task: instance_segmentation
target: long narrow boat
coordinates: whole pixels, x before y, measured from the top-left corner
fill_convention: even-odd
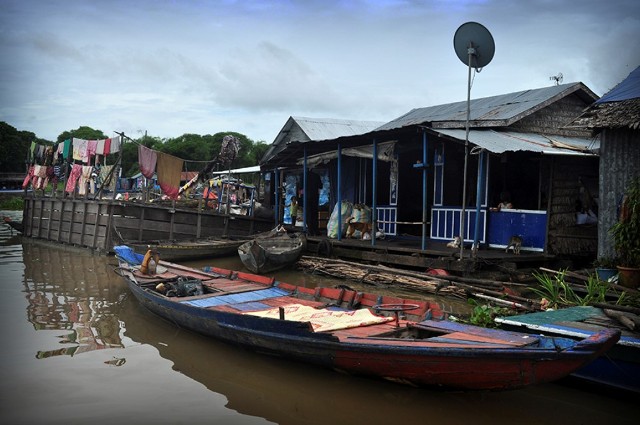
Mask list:
[[[132,242],[127,242],[127,245],[131,247],[137,252],[145,252],[149,248],[155,248],[159,255],[159,257],[168,261],[181,261],[195,259],[212,258],[226,256],[236,255],[238,247],[246,241],[246,239],[222,239],[206,238],[197,240],[171,241],[168,240]]]
[[[11,227],[13,229],[20,233],[24,232],[23,231],[23,224],[20,220],[20,222],[13,221],[10,217],[4,216],[3,219],[4,223]]]
[[[291,234],[274,232],[268,236],[257,237],[240,245],[237,250],[240,258],[244,266],[253,273],[267,273],[284,268],[296,262],[301,256],[306,241],[303,235],[299,233]]]
[[[141,274],[139,267],[142,255],[123,245],[114,249],[120,263],[117,270],[141,304],[156,314],[184,328],[257,351],[360,375],[376,377],[413,385],[463,389],[501,390],[518,388],[561,378],[587,364],[615,344],[621,333],[616,330],[607,330],[580,341],[531,335],[476,327],[444,320],[446,315],[437,303],[428,301],[415,301],[354,291],[344,288],[305,288],[277,281],[268,277],[212,267],[205,271],[161,261],[154,275]]]
[[[603,386],[634,393],[640,394],[640,333],[625,329],[605,314],[602,309],[591,306],[577,306],[555,310],[496,318],[495,321],[504,329],[535,334],[541,334],[577,339],[587,338],[607,328],[618,327],[622,329],[620,340],[604,355],[574,372],[570,375],[576,378]]]

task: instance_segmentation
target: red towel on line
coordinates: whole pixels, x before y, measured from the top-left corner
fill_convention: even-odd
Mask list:
[[[139,167],[142,174],[147,178],[153,178],[156,169],[157,157],[157,152],[153,150],[142,145],[138,145]]]

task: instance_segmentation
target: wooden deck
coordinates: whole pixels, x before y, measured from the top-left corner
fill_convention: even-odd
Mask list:
[[[321,237],[308,237],[307,250],[306,254],[344,259],[363,263],[378,264],[417,269],[442,269],[459,272],[465,274],[477,272],[481,270],[502,269],[515,270],[523,268],[534,268],[542,266],[547,266],[558,259],[554,256],[539,252],[521,251],[521,255],[515,255],[510,250],[508,254],[501,249],[480,248],[476,258],[472,258],[471,249],[464,249],[462,261],[460,261],[460,248],[448,248],[445,242],[427,241],[426,250],[421,250],[421,240],[417,238],[395,238],[387,236],[384,240],[376,240],[375,245],[369,240],[346,239],[338,240]]]

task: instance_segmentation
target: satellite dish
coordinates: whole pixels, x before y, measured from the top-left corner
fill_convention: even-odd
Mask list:
[[[476,69],[483,67],[490,63],[494,55],[495,49],[495,45],[493,37],[486,27],[476,22],[467,22],[459,27],[454,36],[454,49],[458,57],[464,64]]]
[[[492,60],[495,50],[495,44],[492,36],[488,30],[481,24],[474,22],[467,22],[459,27],[454,36],[454,49],[458,57],[468,68],[467,99],[465,142],[464,170],[463,179],[462,202],[460,220],[460,231],[459,235],[461,239],[459,261],[463,258],[465,235],[466,196],[467,182],[468,155],[470,116],[471,68],[474,68],[478,72]],[[478,192],[476,208],[476,218],[472,252],[476,255],[478,247],[480,222],[479,224],[481,204],[481,186],[478,184]],[[479,161],[478,170],[481,170]],[[482,178],[479,174],[478,181]]]

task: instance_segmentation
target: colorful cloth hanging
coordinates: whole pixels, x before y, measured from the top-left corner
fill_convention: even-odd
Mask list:
[[[157,161],[158,157],[158,153],[155,151],[142,145],[138,145],[138,157],[139,167],[142,174],[144,176],[147,178],[152,179],[154,175]]]
[[[179,193],[181,173],[184,164],[184,160],[162,152],[157,152],[157,169],[158,183],[165,194],[171,199],[177,199]]]

